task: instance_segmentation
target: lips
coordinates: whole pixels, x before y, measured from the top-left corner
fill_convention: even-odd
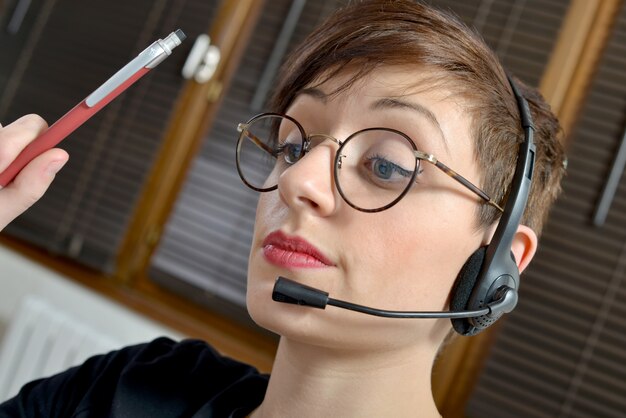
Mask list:
[[[267,236],[263,242],[263,253],[267,261],[280,267],[289,268],[320,268],[334,266],[334,263],[323,254],[315,247],[302,238],[288,235],[280,231],[274,231]]]

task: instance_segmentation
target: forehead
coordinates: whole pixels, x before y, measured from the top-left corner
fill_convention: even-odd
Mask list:
[[[427,129],[420,132],[404,132],[413,138],[433,133],[442,137],[446,145],[451,142],[453,150],[462,144],[472,146],[469,140],[470,136],[471,120],[467,99],[463,95],[457,82],[439,72],[416,66],[382,66],[364,75],[360,75],[357,69],[346,68],[339,72],[334,71],[324,74],[301,90],[289,110],[301,114],[300,110],[313,106],[325,107],[332,110],[328,112],[328,118],[359,120],[364,124],[404,121],[407,125],[424,126],[423,121],[432,126],[432,130]],[[396,129],[405,131],[404,125]],[[316,116],[323,113],[315,111]],[[447,146],[445,151],[451,151]]]
[[[398,65],[396,66],[380,66],[365,73],[358,68],[347,66],[326,71],[307,84],[303,90],[314,88],[320,89],[331,99],[344,99],[367,96],[376,97],[397,97],[420,96],[433,102],[447,100],[460,104],[466,101],[461,83],[445,72],[420,65]]]

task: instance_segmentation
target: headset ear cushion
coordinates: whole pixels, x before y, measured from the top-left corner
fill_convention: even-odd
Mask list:
[[[458,311],[466,310],[470,297],[475,286],[485,257],[487,247],[484,246],[475,251],[468,259],[459,272],[451,293],[450,311]],[[455,331],[462,335],[467,335],[469,330],[473,327],[465,317],[458,319],[451,319],[452,324]]]

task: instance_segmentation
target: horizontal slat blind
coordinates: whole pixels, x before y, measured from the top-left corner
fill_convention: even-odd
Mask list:
[[[10,32],[9,27],[14,24],[14,18],[16,13],[20,13],[18,6],[19,0],[10,0],[5,2],[0,2],[0,45],[2,45],[2,52],[0,55],[0,92],[6,93],[6,85],[10,76],[18,62],[21,54],[26,46],[27,41],[34,30],[35,20],[39,20],[42,27],[42,22],[47,19],[48,13],[45,13],[45,9],[50,7],[50,4],[44,0],[31,0],[30,5],[26,8],[19,25],[15,25]],[[39,13],[33,13],[32,10],[42,11]]]
[[[300,41],[329,13],[344,1],[281,1],[272,1],[264,11],[212,129],[206,137],[202,151],[196,160],[170,219],[150,269],[150,278],[211,306],[216,307],[215,295],[240,307],[240,313],[244,316],[247,259],[252,233],[257,194],[247,189],[240,181],[234,164],[237,123],[243,122],[263,108],[253,108],[252,104],[259,91],[265,89],[260,84],[281,30],[289,13],[299,6],[304,5],[295,31],[289,40],[290,47]],[[456,12],[469,24],[481,29],[492,46],[501,50],[505,61],[509,60],[515,74],[532,83],[537,83],[546,64],[569,1],[565,0],[547,2],[532,0],[520,3],[512,0],[459,2],[441,0],[433,3]],[[508,17],[516,7],[521,10],[514,19]],[[528,36],[537,37],[536,43],[528,44]],[[525,59],[517,60],[517,55],[522,55]]]
[[[495,343],[468,409],[469,416],[528,417],[624,417],[626,413],[626,212],[626,174],[622,173],[605,225],[596,228],[592,221],[600,196],[626,129],[626,8],[623,6],[611,39],[602,59],[568,150],[569,168],[564,183],[564,194],[554,209],[542,239],[536,259],[522,279],[520,302],[515,312],[506,319]]]
[[[429,2],[453,11],[466,23],[477,30],[497,53],[507,70],[531,85],[538,86],[551,53],[570,1],[566,0],[477,0],[467,1],[445,0],[433,0]]]
[[[61,146],[69,152],[70,160],[44,198],[8,228],[7,232],[102,271],[111,271],[137,197],[169,120],[171,111],[183,82],[180,71],[194,38],[208,29],[217,1],[165,0],[150,1],[96,0],[91,1],[43,0],[33,4],[27,15],[32,26],[22,28],[15,39],[5,34],[0,39],[0,51],[12,51],[13,64],[3,60],[0,70],[6,80],[0,100],[0,120],[5,124],[26,113],[38,113],[51,123],[80,101],[151,43],[179,27],[183,29],[191,39],[175,50],[174,54],[70,136]]]

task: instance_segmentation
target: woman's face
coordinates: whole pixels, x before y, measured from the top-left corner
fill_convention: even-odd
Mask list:
[[[471,253],[488,240],[485,232],[476,230],[477,197],[430,164],[422,163],[418,180],[404,198],[392,208],[376,213],[364,213],[351,208],[339,195],[333,181],[333,162],[338,145],[328,139],[315,147],[280,176],[277,190],[261,194],[257,210],[256,223],[249,263],[247,303],[250,314],[258,324],[286,337],[322,346],[351,349],[385,349],[429,342],[438,344],[449,329],[449,320],[378,318],[329,306],[324,310],[278,303],[270,299],[275,278],[282,276],[329,292],[331,297],[382,309],[434,311],[447,309],[449,293],[459,271]],[[287,113],[301,123],[307,133],[325,134],[342,141],[358,130],[374,127],[392,128],[404,132],[413,140],[419,150],[434,155],[445,164],[475,184],[480,184],[470,133],[470,121],[462,99],[445,89],[425,88],[426,73],[404,68],[381,68],[339,95],[327,95],[346,80],[339,77],[298,95]]]

